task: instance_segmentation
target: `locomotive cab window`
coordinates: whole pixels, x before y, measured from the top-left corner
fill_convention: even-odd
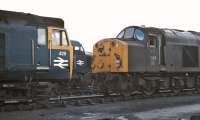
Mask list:
[[[68,44],[67,38],[66,34],[64,30],[53,30],[52,35],[52,45],[57,46],[67,46]]]
[[[136,29],[134,33],[134,38],[140,41],[144,40],[144,36],[145,36],[143,31],[139,29]]]
[[[67,40],[67,39],[65,31],[62,31],[62,45],[67,46],[68,45]]]
[[[157,40],[157,36],[155,35],[149,35],[148,38],[149,38],[148,42],[148,46],[151,48],[156,48]]]
[[[80,47],[78,46],[74,46],[74,50],[76,51],[80,51]]]
[[[127,28],[125,31],[124,35],[124,39],[133,39],[134,33],[134,28]]]
[[[128,28],[127,28],[119,33],[117,37],[118,38],[126,40],[142,41],[145,39],[145,35],[144,31],[139,28],[130,27]]]
[[[74,46],[74,50],[77,51],[84,52],[84,50],[82,46]]]
[[[47,37],[46,29],[40,28],[37,30],[38,40],[38,45],[46,45],[46,35]]]
[[[52,45],[56,45],[60,46],[61,44],[61,38],[60,31],[54,30],[52,34]]]
[[[120,32],[117,36],[117,38],[119,38],[120,39],[124,37],[124,31]]]

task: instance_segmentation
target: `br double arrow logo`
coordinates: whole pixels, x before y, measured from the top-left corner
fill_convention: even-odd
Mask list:
[[[81,66],[85,63],[83,62],[85,61],[79,60],[75,62],[80,66]]]
[[[54,66],[56,66],[62,69],[66,69],[64,68],[67,67],[68,65],[68,60],[65,60],[60,57],[57,57],[57,59],[53,60],[54,64]]]

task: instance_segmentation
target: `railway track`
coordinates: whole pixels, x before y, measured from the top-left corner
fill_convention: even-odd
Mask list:
[[[32,110],[36,109],[57,107],[77,106],[92,105],[99,104],[103,104],[117,102],[133,100],[140,99],[144,99],[160,97],[164,97],[183,96],[185,95],[190,96],[195,96],[199,95],[198,92],[193,89],[185,89],[179,94],[173,93],[169,90],[162,90],[158,93],[151,96],[148,96],[141,93],[140,92],[134,93],[133,94],[129,96],[125,96],[117,94],[113,94],[115,93],[108,95],[97,94],[77,95],[70,95],[72,96],[64,95],[54,97],[46,98],[43,97],[31,99],[32,98],[28,98],[20,99],[21,98],[13,99],[0,99],[0,108],[1,112],[8,111],[28,110]]]
[[[163,91],[159,93],[152,96],[147,96],[143,94],[138,92],[138,93],[133,94],[130,96],[124,96],[116,94],[112,94],[108,96],[100,95],[94,95],[96,94],[90,95],[74,96],[68,97],[64,96],[54,97],[56,98],[51,98],[49,99],[49,103],[54,106],[54,105],[58,104],[57,105],[65,106],[65,107],[69,105],[77,106],[90,105],[100,104],[109,103],[124,101],[134,100],[139,99],[144,99],[160,97],[171,97],[176,96],[193,95],[200,95],[192,91],[188,89],[189,90],[185,90],[185,92],[180,94],[174,94],[169,91]]]
[[[14,98],[16,99],[1,99],[0,102],[0,111],[3,112],[12,111],[16,111],[31,110],[41,108],[43,107],[41,103],[39,108],[39,104],[37,104],[36,100],[32,98],[22,98],[24,99],[18,98]]]

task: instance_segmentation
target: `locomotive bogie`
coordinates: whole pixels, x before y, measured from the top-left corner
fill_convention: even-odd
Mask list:
[[[199,82],[200,82],[195,73],[189,76],[184,75],[186,74],[174,73],[157,74],[155,73],[127,73],[96,73],[95,76],[95,87],[99,93],[102,93],[106,95],[113,94],[113,93],[127,96],[128,95],[143,94],[149,96],[160,93],[172,93],[176,95],[179,94],[183,93],[185,91],[199,91]]]

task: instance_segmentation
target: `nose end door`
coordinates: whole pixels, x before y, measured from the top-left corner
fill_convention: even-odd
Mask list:
[[[73,62],[73,48],[70,43],[71,42],[67,39],[67,35],[65,30],[64,29],[54,28],[48,28],[49,44],[49,56],[51,69],[61,75],[59,75],[59,76],[65,79],[70,79],[72,78]]]

